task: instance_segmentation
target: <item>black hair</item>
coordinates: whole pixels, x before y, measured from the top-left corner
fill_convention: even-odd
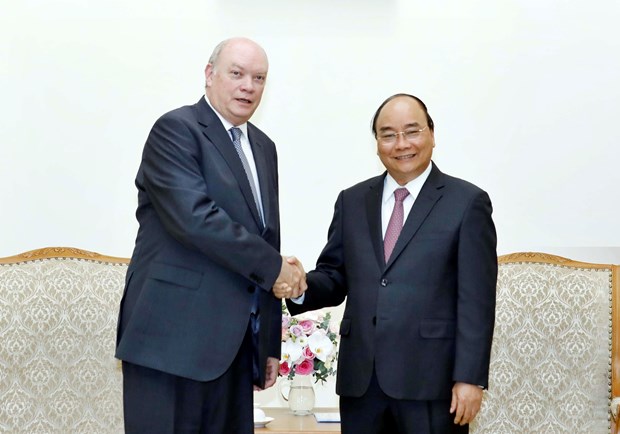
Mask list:
[[[376,126],[377,118],[384,107],[387,103],[396,98],[401,97],[408,97],[413,99],[417,101],[423,109],[426,116],[428,126],[431,131],[434,131],[434,123],[431,117],[428,112],[427,108],[423,101],[417,97],[409,94],[403,93],[398,93],[387,98],[379,107],[376,111],[372,119],[371,126],[372,133],[377,137]]]

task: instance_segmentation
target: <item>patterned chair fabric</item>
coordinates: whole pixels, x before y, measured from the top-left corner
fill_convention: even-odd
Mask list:
[[[583,263],[541,253],[517,253],[500,257],[497,291],[496,322],[491,361],[489,389],[485,394],[481,410],[470,429],[471,434],[503,434],[546,433],[597,434],[616,433],[615,423],[610,411],[613,397],[620,394],[618,373],[619,351],[617,331],[619,310],[617,306],[618,266]]]
[[[122,294],[128,259],[109,257],[73,248],[47,248],[0,260],[0,433],[122,433],[122,375],[119,362],[114,358],[115,336],[119,301]]]

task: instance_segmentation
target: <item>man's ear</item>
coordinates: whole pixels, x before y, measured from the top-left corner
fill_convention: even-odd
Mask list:
[[[205,69],[205,79],[206,87],[207,87],[211,86],[212,82],[212,78],[215,72],[212,64],[208,63]]]

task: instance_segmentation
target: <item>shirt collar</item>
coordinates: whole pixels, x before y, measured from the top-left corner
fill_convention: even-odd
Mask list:
[[[384,184],[382,201],[384,204],[393,197],[394,191],[399,188],[406,188],[409,192],[411,197],[415,200],[422,188],[422,187],[429,176],[432,169],[432,162],[420,175],[403,186],[399,185],[389,173],[385,176]]]
[[[209,100],[207,96],[205,94],[204,98],[207,103],[213,110],[222,123],[224,127],[229,134],[230,137],[230,128],[235,127],[239,128],[242,132],[245,137],[248,138],[247,131],[247,122],[239,125],[234,125],[228,121],[213,107]]]

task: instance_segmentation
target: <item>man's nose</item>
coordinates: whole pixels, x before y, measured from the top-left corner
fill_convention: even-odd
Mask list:
[[[396,133],[396,147],[399,148],[407,148],[411,146],[411,143],[406,139],[405,134],[404,132],[400,132]]]
[[[245,76],[242,82],[242,90],[252,93],[255,89],[254,82],[252,77],[249,77]]]

